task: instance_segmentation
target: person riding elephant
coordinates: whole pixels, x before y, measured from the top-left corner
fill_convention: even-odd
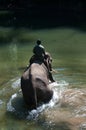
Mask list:
[[[45,49],[43,45],[41,45],[41,40],[37,40],[36,45],[34,46],[34,48],[33,48],[33,53],[35,54],[30,58],[29,63],[31,64],[29,66],[36,60],[41,62],[42,61],[46,66],[48,68],[48,71],[49,71],[49,78],[50,78],[50,81],[55,82],[55,80],[53,78],[51,71],[52,71],[52,69],[50,70],[49,67],[47,66],[46,59],[47,59],[47,57],[49,55],[49,53],[45,52]],[[52,60],[49,60],[49,61],[52,61]],[[47,61],[48,62],[48,61]],[[51,67],[52,68],[52,67]]]

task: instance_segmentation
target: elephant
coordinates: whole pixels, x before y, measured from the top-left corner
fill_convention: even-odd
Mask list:
[[[52,75],[53,74],[50,74],[51,69],[52,71],[52,63],[51,65],[52,59],[50,53],[46,53],[46,55],[45,62],[39,61],[39,59],[34,59],[32,64],[25,70],[21,77],[21,88],[23,96],[23,98],[25,102],[25,103],[28,107],[28,109],[33,110],[31,109],[35,109],[37,108],[39,104],[44,103],[48,103],[51,99],[53,95],[53,91],[50,87],[50,84],[55,81],[51,79]]]

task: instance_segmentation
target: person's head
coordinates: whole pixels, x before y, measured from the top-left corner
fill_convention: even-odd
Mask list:
[[[41,40],[38,39],[37,42],[38,46],[39,45],[41,44]]]

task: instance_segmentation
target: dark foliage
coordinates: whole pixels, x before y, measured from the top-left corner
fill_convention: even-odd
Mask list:
[[[17,27],[21,26],[34,28],[47,27],[54,27],[59,25],[63,26],[65,25],[70,26],[68,25],[74,26],[78,26],[82,24],[85,24],[86,20],[85,16],[86,12],[86,5],[84,0],[51,0],[53,1],[47,0],[0,0],[0,10],[5,10],[11,12],[8,14],[0,15],[0,25],[7,26],[13,26]]]

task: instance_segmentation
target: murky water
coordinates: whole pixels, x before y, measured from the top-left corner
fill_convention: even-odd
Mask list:
[[[37,110],[28,111],[28,109],[26,108],[23,100],[21,91],[20,86],[20,77],[24,70],[23,68],[27,65],[30,57],[31,57],[32,53],[32,49],[35,41],[30,43],[26,43],[22,44],[17,42],[16,39],[13,39],[12,43],[6,44],[0,46],[0,129],[3,130],[58,130],[86,130],[86,47],[85,43],[86,39],[86,35],[84,32],[80,32],[76,30],[70,29],[53,29],[51,30],[46,30],[30,31],[31,35],[33,35],[34,39],[41,38],[46,49],[46,50],[50,52],[53,58],[53,67],[56,71],[53,75],[56,82],[52,85],[54,85],[53,89],[54,93],[52,100],[47,104],[43,104],[43,105],[37,108]]]

